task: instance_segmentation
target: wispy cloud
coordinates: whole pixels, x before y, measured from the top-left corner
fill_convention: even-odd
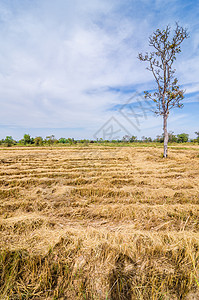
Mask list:
[[[106,0],[72,1],[66,0],[18,1],[0,1],[0,35],[1,39],[0,60],[0,102],[1,106],[0,115],[1,124],[8,125],[13,124],[18,128],[14,131],[8,127],[5,132],[1,127],[1,137],[8,133],[17,137],[21,134],[20,128],[28,128],[33,134],[38,134],[38,128],[52,128],[58,136],[64,134],[58,128],[67,128],[66,135],[70,134],[70,128],[75,137],[90,137],[113,113],[109,108],[127,101],[127,95],[136,90],[141,91],[154,88],[153,76],[145,69],[145,65],[139,62],[137,58],[138,52],[148,50],[148,36],[158,27],[163,27],[169,23],[173,25],[176,20],[189,28],[191,38],[184,43],[182,53],[177,61],[176,66],[180,83],[186,87],[188,93],[198,92],[199,65],[198,40],[199,33],[198,18],[199,7],[197,1],[165,1],[136,1]],[[151,118],[147,125],[142,127],[142,135],[146,135],[155,125],[156,133],[153,129],[153,135],[161,132],[161,127],[156,126],[156,119]],[[178,127],[179,122],[177,119],[174,127]],[[183,117],[190,118],[190,112]],[[84,128],[83,132],[78,128]]]

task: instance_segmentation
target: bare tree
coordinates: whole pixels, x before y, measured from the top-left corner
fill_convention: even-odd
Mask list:
[[[155,114],[163,116],[164,144],[164,157],[167,158],[168,139],[167,122],[170,110],[175,107],[183,108],[182,101],[184,97],[184,92],[186,91],[180,89],[177,78],[175,78],[174,74],[176,70],[173,68],[173,64],[176,59],[176,54],[181,53],[181,44],[183,40],[189,37],[187,30],[179,26],[177,22],[175,27],[174,33],[172,37],[170,37],[171,33],[171,29],[169,25],[163,30],[157,29],[149,38],[149,46],[153,47],[155,51],[148,53],[148,52],[144,55],[139,53],[138,59],[142,61],[147,61],[149,64],[148,70],[151,71],[155,79],[157,85],[157,89],[152,93],[145,90],[145,98],[154,101],[156,104]]]

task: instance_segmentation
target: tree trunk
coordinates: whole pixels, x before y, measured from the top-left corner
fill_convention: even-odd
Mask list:
[[[163,155],[165,159],[167,156],[168,140],[167,124],[167,120],[168,116],[166,113],[163,117],[163,122],[164,120],[163,124],[164,136],[164,155]]]

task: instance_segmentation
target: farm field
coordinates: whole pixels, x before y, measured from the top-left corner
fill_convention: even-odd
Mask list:
[[[0,299],[129,299],[195,299],[199,298],[199,146],[181,148],[177,146],[169,148],[169,158],[165,160],[161,156],[163,149],[155,147],[110,147],[100,146],[72,147],[23,147],[0,148]]]

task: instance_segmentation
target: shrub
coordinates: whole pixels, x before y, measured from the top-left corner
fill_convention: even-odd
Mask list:
[[[38,146],[42,146],[43,144],[43,138],[39,136],[40,137],[35,137],[34,142],[35,145]]]
[[[62,138],[59,139],[58,142],[64,144],[68,143],[67,142],[67,139],[62,137]]]

